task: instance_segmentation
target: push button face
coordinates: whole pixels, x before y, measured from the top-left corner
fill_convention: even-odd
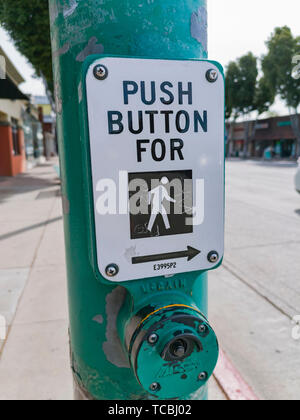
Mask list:
[[[164,360],[169,362],[174,361],[182,361],[187,358],[192,354],[195,349],[195,346],[197,346],[199,352],[201,348],[201,342],[196,340],[198,339],[191,333],[189,334],[185,334],[178,337],[168,343],[165,348],[161,355]]]
[[[183,359],[187,352],[187,342],[183,340],[176,340],[170,347],[170,353],[174,358],[174,360],[178,360]]]
[[[139,382],[147,392],[161,399],[172,399],[190,395],[205,385],[212,374],[218,360],[218,342],[215,334],[207,320],[200,312],[189,307],[175,305],[155,312],[152,316],[150,315],[142,325],[141,324],[133,337],[130,354],[132,366]]]

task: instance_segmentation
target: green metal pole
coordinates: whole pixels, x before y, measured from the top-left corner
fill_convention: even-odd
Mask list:
[[[144,290],[150,290],[150,296],[143,295],[137,281],[127,287],[105,284],[97,280],[90,261],[88,241],[86,233],[87,227],[84,182],[85,175],[81,144],[80,109],[83,92],[81,77],[84,62],[88,56],[101,53],[128,56],[169,59],[207,58],[207,21],[206,0],[49,0],[56,102],[62,186],[69,301],[71,356],[75,382],[76,398],[109,399],[127,400],[148,398],[148,394],[138,382],[129,364],[123,341],[130,314],[138,311],[147,299],[155,301],[154,308],[174,301],[174,296],[188,305],[193,295],[193,303],[203,314],[207,315],[207,273],[192,273],[173,277],[173,285],[180,282],[179,290],[158,295],[159,284],[166,279],[158,278],[142,280]],[[184,397],[206,399],[206,385],[198,393]],[[153,289],[153,284],[157,286],[156,293]]]

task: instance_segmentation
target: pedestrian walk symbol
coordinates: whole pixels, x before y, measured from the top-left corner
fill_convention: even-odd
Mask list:
[[[147,229],[150,232],[152,232],[155,222],[158,216],[161,215],[163,219],[166,231],[171,229],[168,213],[164,205],[164,199],[171,203],[176,203],[176,200],[169,196],[166,186],[169,184],[169,180],[166,176],[161,179],[161,184],[149,192],[149,204],[151,204],[151,215],[149,223]]]
[[[189,218],[191,218],[193,203],[193,198],[192,171],[173,171],[169,172],[129,173],[129,191],[130,215],[131,239],[136,239],[192,233],[193,229],[192,223],[188,223]]]

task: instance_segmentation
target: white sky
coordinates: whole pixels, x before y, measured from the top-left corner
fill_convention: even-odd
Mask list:
[[[34,77],[35,72],[32,66],[28,63],[27,59],[18,53],[6,32],[0,27],[0,44],[3,49],[7,55],[23,77],[26,82],[20,85],[21,90],[25,93],[30,93],[36,95],[45,95],[45,90],[43,84],[40,80]]]
[[[265,43],[276,26],[282,26],[286,25],[290,27],[294,35],[300,35],[300,0],[208,0],[209,32],[209,58],[216,59],[225,65],[231,60],[243,55],[251,50],[256,56],[260,56],[266,52]]]
[[[209,30],[209,58],[219,61],[225,66],[231,60],[233,60],[251,50],[256,56],[260,56],[266,51],[265,46],[265,42],[268,38],[276,26],[288,25],[292,30],[295,35],[300,35],[300,0],[295,0],[208,0]],[[44,94],[44,89],[42,83],[38,80],[33,78],[34,70],[26,60],[16,51],[4,30],[0,28],[0,44],[27,82],[20,86],[25,93]],[[279,112],[287,112],[279,102],[273,109]]]
[[[267,52],[266,51],[265,41],[269,38],[275,27],[285,25],[289,26],[295,36],[300,35],[300,0],[295,0],[207,0],[208,4],[208,14],[209,20],[208,24],[209,54],[209,58],[219,61],[225,66],[231,61],[251,51],[258,57]],[[287,114],[288,110],[278,99],[270,110],[282,114]]]

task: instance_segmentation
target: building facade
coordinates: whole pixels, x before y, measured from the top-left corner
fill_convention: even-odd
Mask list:
[[[44,153],[44,149],[43,132],[42,125],[39,120],[39,115],[38,110],[32,103],[28,103],[27,107],[22,116],[23,122],[25,142],[26,157],[27,163],[27,167],[31,168],[41,161],[43,160]]]
[[[263,158],[266,154],[267,150],[273,159],[296,159],[296,136],[293,129],[290,116],[283,116],[281,117],[276,117],[255,121],[249,121],[248,125],[242,122],[227,124],[227,157],[242,157],[244,149],[246,128],[248,128],[248,157],[257,158]],[[300,115],[298,115],[299,125],[300,127]]]
[[[17,88],[24,80],[0,47],[0,53],[2,65],[5,65],[5,71],[0,81],[0,176],[13,176],[24,171],[26,167],[26,158],[24,134],[22,123],[22,111],[28,98]]]
[[[51,105],[47,97],[45,96],[34,96],[33,101],[39,111],[39,120],[42,125],[44,141],[44,150],[46,158],[48,159],[58,154],[57,142],[56,133],[56,117]]]
[[[0,84],[0,176],[14,176],[25,171],[28,163],[34,162],[37,156],[37,149],[41,155],[44,153],[42,128],[39,119],[38,110],[30,102],[30,98],[19,90],[19,85],[25,81],[0,46],[0,54],[2,66]]]

